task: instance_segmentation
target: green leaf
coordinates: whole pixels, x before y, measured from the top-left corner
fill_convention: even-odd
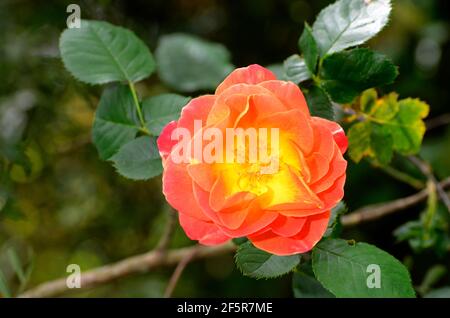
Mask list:
[[[284,62],[284,68],[287,80],[293,82],[297,84],[306,80],[310,79],[312,75],[311,74],[306,65],[305,60],[298,55],[294,54],[286,59]]]
[[[357,163],[365,156],[371,155],[371,144],[370,144],[372,129],[370,122],[366,121],[362,121],[364,122],[359,122],[351,126],[347,134],[348,138],[349,146],[349,155],[352,160]]]
[[[126,81],[135,82],[147,77],[154,71],[155,65],[154,60],[149,50],[143,42],[132,32],[126,29],[101,21],[95,21],[81,20],[81,28],[66,29],[62,34],[59,43],[61,55],[65,66],[75,77],[81,81],[92,84],[102,84],[115,81]]]
[[[142,103],[142,109],[147,129],[154,135],[158,136],[163,128],[170,122],[179,118],[182,109],[189,101],[191,98],[176,94],[163,94],[145,99]]]
[[[334,295],[324,288],[321,283],[314,278],[302,272],[296,272],[293,276],[293,290],[295,298],[334,298]]]
[[[227,49],[223,45],[205,41],[197,37],[185,34],[178,33],[164,36],[161,39],[155,54],[156,54],[158,73],[161,79],[170,86],[179,91],[186,92],[193,92],[199,90],[215,89],[218,85],[234,68],[230,61],[230,55]]]
[[[424,298],[450,298],[450,286],[448,287],[444,287],[437,289],[431,291],[424,296]]]
[[[391,8],[390,0],[339,0],[322,10],[319,14],[312,28],[319,50],[321,56],[335,52],[341,51],[347,48],[362,44],[374,36],[387,24]]]
[[[306,99],[311,115],[314,116],[320,117],[331,120],[334,120],[334,112],[332,103],[329,97],[325,91],[321,88],[313,84],[308,90],[304,90]]]
[[[118,85],[106,88],[101,97],[99,105],[95,115],[93,127],[93,142],[97,149],[101,159],[106,160],[115,154],[119,150],[121,146],[134,139],[139,130],[137,117],[132,95],[128,87]]]
[[[275,74],[278,80],[288,80],[286,75],[285,72],[284,66],[282,63],[272,64],[265,67]]]
[[[238,238],[233,238],[232,240],[234,244],[239,246],[240,245],[244,244],[244,243],[248,242],[248,239],[245,237],[240,237]]]
[[[311,27],[306,23],[305,24],[304,29],[299,41],[298,45],[300,50],[303,54],[304,59],[307,66],[309,70],[312,74],[315,74],[317,62],[319,57],[317,45],[313,35]]]
[[[322,87],[329,93],[333,101],[340,103],[351,103],[355,97],[368,88],[380,86],[392,83],[399,73],[394,65],[385,55],[363,48],[358,48],[352,50],[332,54],[326,57],[323,62],[320,74]]]
[[[345,240],[339,239],[330,239],[321,242],[313,249],[312,258],[313,269],[316,277],[321,284],[338,297],[415,297],[415,293],[411,283],[411,279],[407,270],[402,263],[389,254],[372,245],[364,243],[357,243],[353,245],[349,245]],[[376,279],[377,274],[376,265],[379,269],[379,280]]]
[[[244,275],[255,278],[272,278],[280,276],[290,272],[300,263],[300,255],[284,256],[277,256],[255,248],[249,241],[240,245],[235,256],[235,260],[238,267]]]
[[[426,208],[420,215],[420,219],[409,221],[402,225],[393,232],[398,241],[402,241],[407,240],[410,246],[415,252],[419,253],[427,249],[433,248],[433,251],[438,255],[445,255],[448,250],[448,210],[442,205],[438,205],[438,199],[435,187],[433,183],[429,181],[427,184],[427,189],[428,195]]]
[[[422,119],[428,115],[429,111],[429,107],[426,103],[416,99],[408,98],[398,101],[399,110],[395,117],[390,122],[386,123],[389,127],[393,138],[394,149],[403,154],[408,155],[417,153],[420,149],[424,133],[426,129],[425,124]]]
[[[156,143],[156,139],[148,136],[141,136],[129,142],[120,148],[118,152],[110,159],[119,173],[123,176],[135,180],[146,180],[162,173],[162,167],[161,160]]]

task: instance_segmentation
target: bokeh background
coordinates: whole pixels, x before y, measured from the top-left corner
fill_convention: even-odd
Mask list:
[[[105,20],[131,29],[154,51],[161,36],[175,32],[190,33],[225,45],[231,51],[233,63],[238,67],[254,63],[265,65],[282,62],[287,56],[297,52],[297,40],[302,31],[304,21],[313,22],[318,12],[332,1],[322,0],[226,0],[74,1],[1,0],[0,9],[0,156],[15,157],[17,163],[10,165],[0,158],[0,267],[3,278],[13,296],[24,289],[45,281],[66,275],[66,265],[76,262],[85,270],[147,251],[154,247],[163,230],[168,208],[161,193],[160,177],[144,182],[133,182],[120,177],[109,163],[100,160],[89,136],[94,113],[102,88],[85,85],[72,78],[62,65],[58,50],[58,37],[66,25],[68,3],[79,3],[82,18]],[[399,67],[400,75],[395,83],[384,91],[396,90],[402,97],[419,97],[431,105],[430,118],[440,118],[426,134],[421,155],[431,162],[437,177],[441,179],[450,175],[450,135],[449,118],[445,114],[450,113],[450,2],[445,0],[393,0],[394,8],[389,26],[367,45],[388,55]],[[243,296],[292,297],[290,276],[274,280],[254,280],[242,276],[234,266],[233,254],[194,262],[188,266],[175,291],[174,296]],[[430,249],[417,253],[405,242],[398,242],[392,232],[408,220],[417,219],[425,205],[421,204],[383,219],[342,231],[343,238],[366,241],[388,251],[409,266],[415,286],[421,285],[427,273],[438,265],[441,271],[450,270],[449,254]],[[368,204],[387,201],[414,193],[415,189],[394,179],[382,171],[364,163],[349,165],[345,199],[351,211]],[[168,268],[120,280],[89,291],[74,293],[70,296],[141,297],[156,297],[162,295],[173,269]],[[155,74],[137,86],[142,95],[150,95],[168,91]],[[28,277],[24,283],[20,282],[10,261],[11,253],[15,253]],[[171,247],[193,245],[178,227]],[[448,272],[437,280],[436,287],[450,285]],[[403,163],[397,163],[400,168],[420,178],[420,174]]]

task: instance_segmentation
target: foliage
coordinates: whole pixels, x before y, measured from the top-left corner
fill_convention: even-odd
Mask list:
[[[288,256],[277,256],[255,248],[249,241],[240,245],[236,254],[236,265],[241,270],[244,275],[255,278],[275,278],[291,271],[300,263],[300,258],[298,255]]]
[[[360,106],[362,121],[353,125],[349,130],[348,134],[350,147],[349,155],[355,162],[359,162],[363,157],[367,156],[373,158],[379,165],[386,165],[391,161],[394,151],[404,155],[416,154],[419,150],[425,130],[425,125],[422,119],[427,116],[429,111],[429,106],[425,103],[417,99],[408,98],[398,101],[398,94],[392,93],[379,99],[375,90],[371,89],[363,93],[360,100]]]
[[[103,21],[82,20],[81,29],[67,29],[60,34],[59,49],[63,65],[74,78],[89,85],[106,85],[100,94],[100,88],[72,83],[59,68],[57,76],[43,73],[49,85],[40,84],[38,98],[59,92],[55,100],[40,102],[40,117],[24,108],[15,107],[24,128],[36,121],[37,128],[26,130],[19,125],[13,130],[17,135],[6,135],[6,127],[0,136],[0,220],[8,231],[18,233],[31,241],[33,237],[45,237],[38,226],[30,225],[33,220],[47,218],[46,224],[58,224],[49,236],[52,241],[65,241],[63,231],[72,232],[90,231],[89,226],[104,234],[101,248],[110,251],[126,247],[109,259],[117,259],[150,248],[163,225],[154,215],[162,206],[158,178],[145,182],[145,191],[136,184],[106,173],[110,168],[129,180],[149,180],[161,174],[162,167],[155,140],[167,123],[178,118],[182,108],[191,99],[185,93],[196,95],[201,92],[211,92],[234,67],[230,53],[225,46],[190,34],[176,33],[162,35],[156,40],[155,59],[143,40],[130,30]],[[390,199],[405,192],[388,193],[396,184],[372,190],[364,183],[362,175],[373,176],[376,184],[382,180],[366,163],[385,170],[396,164],[415,178],[422,178],[417,172],[405,163],[407,156],[420,154],[437,164],[436,172],[440,178],[448,176],[448,136],[442,141],[422,146],[430,106],[420,99],[407,96],[425,88],[412,85],[409,91],[393,81],[404,81],[415,74],[399,78],[407,69],[394,65],[400,61],[387,49],[381,53],[366,47],[359,47],[377,35],[389,23],[392,6],[389,0],[339,0],[322,10],[313,24],[304,23],[303,31],[295,44],[299,49],[281,62],[272,65],[279,79],[289,80],[300,86],[305,96],[312,115],[343,123],[349,139],[348,155],[352,160],[347,183],[352,193],[334,209],[325,236],[309,254],[280,257],[257,249],[250,242],[234,240],[238,248],[235,258],[236,266],[246,277],[259,278],[292,277],[292,289],[294,297],[416,297],[411,278],[416,279],[400,261],[374,245],[339,239],[342,235],[360,240],[373,240],[365,228],[342,233],[341,215],[361,204]],[[449,213],[440,203],[436,185],[428,180],[426,189],[429,194],[425,207],[419,215],[403,219],[393,234],[398,242],[407,241],[415,255],[432,251],[442,258],[449,254]],[[29,184],[41,183],[43,173],[72,136],[80,132],[89,132],[100,159],[110,162],[110,166],[100,165],[89,152],[83,158],[86,169],[71,161],[70,156],[53,169],[64,172],[50,192],[47,184],[34,188],[32,195],[41,198],[57,194],[64,199],[54,203],[40,199],[33,202],[25,192]],[[34,273],[33,253],[19,253],[12,247],[0,252],[0,295],[6,297],[15,296],[25,288],[32,277],[34,283],[50,279]],[[88,240],[79,257],[90,268],[106,262],[97,244]],[[417,288],[418,295],[425,297],[449,297],[449,287],[436,286],[446,274],[440,274],[438,279]],[[65,251],[52,250],[46,255],[37,255],[37,265],[47,264],[49,259],[55,259],[55,274],[64,275],[59,269],[69,257]],[[371,273],[366,270],[374,263],[381,268],[381,288],[367,288],[367,280]],[[151,239],[147,229],[139,232],[139,226],[150,219],[147,209],[149,202],[154,203]],[[5,97],[0,109],[0,119],[7,118],[6,104],[14,105],[14,98]],[[220,281],[225,269],[214,264],[207,268]],[[161,277],[153,277],[146,282],[153,287],[143,290],[160,290]],[[44,130],[40,138],[42,123],[48,120],[60,123]],[[70,92],[62,94],[58,82],[71,83]],[[178,247],[189,244],[182,234],[176,231]],[[41,206],[57,211],[40,216],[37,212]],[[66,128],[66,122],[74,124],[78,119],[82,128]],[[21,64],[17,62],[10,69],[0,70],[12,74]],[[55,111],[45,107],[48,102],[62,107]],[[91,212],[81,216],[76,212],[80,206]],[[38,139],[55,140],[41,147]],[[270,281],[262,280],[259,286],[272,286]],[[376,45],[378,37],[369,46],[381,48],[384,44]],[[109,211],[100,217],[91,211]],[[83,237],[72,240],[71,244],[85,241]],[[197,269],[199,278],[203,275],[203,268]],[[53,149],[45,156],[43,148]],[[37,74],[35,81],[39,83],[41,74]],[[389,92],[394,86],[399,92]],[[55,177],[52,172],[44,178]],[[2,244],[7,241],[2,233]],[[119,237],[128,237],[124,243]],[[239,55],[235,46],[233,53]],[[122,199],[115,197],[120,192]]]

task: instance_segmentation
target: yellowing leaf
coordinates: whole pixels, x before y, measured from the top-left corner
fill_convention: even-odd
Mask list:
[[[428,115],[429,111],[429,107],[426,103],[421,101],[418,99],[407,98],[398,102],[399,110],[397,114],[389,124],[394,143],[394,149],[403,154],[413,154],[418,152],[426,129],[425,125],[422,119]]]
[[[348,133],[349,145],[349,154],[352,160],[358,162],[364,157],[371,157],[375,163],[382,165],[388,164],[392,158],[394,151],[407,155],[417,153],[420,149],[421,144],[425,130],[425,125],[423,120],[428,114],[429,110],[429,106],[425,103],[417,99],[408,98],[398,101],[398,94],[392,93],[378,99],[375,89],[369,89],[364,92],[360,99],[360,106],[364,121],[357,123],[350,128]]]
[[[397,114],[399,110],[398,99],[398,94],[393,92],[383,98],[376,101],[370,111],[370,115],[377,119],[384,120],[389,120],[393,118]]]
[[[353,125],[350,129],[348,133],[349,149],[349,154],[352,160],[358,163],[363,157],[371,154],[370,145],[370,138],[372,131],[371,124],[367,121],[363,121],[365,122],[360,122]]]
[[[362,111],[369,114],[372,108],[375,104],[378,98],[378,97],[376,89],[372,88],[364,91],[361,96],[360,101],[360,107]]]

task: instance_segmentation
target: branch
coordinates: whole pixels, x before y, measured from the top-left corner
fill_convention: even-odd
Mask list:
[[[196,245],[190,247],[182,248],[162,253],[157,250],[131,257],[115,263],[87,271],[81,274],[81,283],[82,289],[86,289],[95,287],[123,277],[138,273],[143,273],[155,268],[165,266],[172,266],[177,264],[187,256],[193,254],[192,259],[201,259],[220,255],[234,251],[236,248],[232,242],[222,245],[211,247]],[[18,296],[21,297],[51,297],[59,295],[69,291],[76,291],[79,289],[68,289],[66,283],[66,278],[62,278],[56,280],[44,283],[33,288]]]
[[[427,131],[445,125],[450,124],[450,114],[448,113],[442,115],[432,118],[431,118],[426,121],[426,125]]]
[[[192,253],[187,254],[184,258],[180,261],[171,277],[168,285],[165,291],[164,296],[165,298],[169,298],[172,294],[184,270],[188,264],[192,259],[195,256],[196,250],[193,250]]]
[[[426,162],[415,156],[411,156],[407,158],[429,179],[427,180],[430,180],[435,185],[437,192],[440,198],[445,205],[449,213],[450,213],[450,199],[446,193],[445,192],[443,188],[439,183],[433,173],[432,170],[431,166]]]
[[[156,249],[160,252],[165,252],[169,246],[176,226],[176,219],[177,221],[176,213],[171,208],[168,213],[169,213],[165,228],[161,238],[158,243]]]
[[[356,225],[360,223],[377,219],[389,214],[405,209],[414,205],[424,200],[428,197],[428,189],[423,190],[410,196],[398,199],[385,203],[369,205],[357,210],[350,214],[344,215],[341,219],[342,224],[347,227]],[[439,187],[443,189],[450,187],[450,176],[439,183]]]
[[[123,277],[139,273],[143,273],[158,267],[178,265],[184,260],[185,265],[179,265],[178,270],[179,274],[174,273],[173,281],[178,280],[175,274],[179,276],[186,265],[191,260],[206,258],[224,254],[234,251],[236,248],[232,242],[218,246],[208,247],[199,245],[163,252],[158,248],[147,253],[131,257],[115,263],[87,271],[81,274],[81,285],[83,289],[93,288]],[[366,206],[348,215],[342,216],[342,224],[347,227],[356,225],[360,223],[377,219],[387,215],[414,205],[426,199],[428,195],[427,188],[415,194],[404,198],[403,198],[384,203]],[[18,296],[21,297],[48,297],[57,296],[69,291],[77,291],[66,288],[66,278],[61,278],[56,280],[44,283],[33,288]],[[441,182],[438,185],[444,189],[450,187],[450,176]],[[161,243],[157,246],[165,245]]]

